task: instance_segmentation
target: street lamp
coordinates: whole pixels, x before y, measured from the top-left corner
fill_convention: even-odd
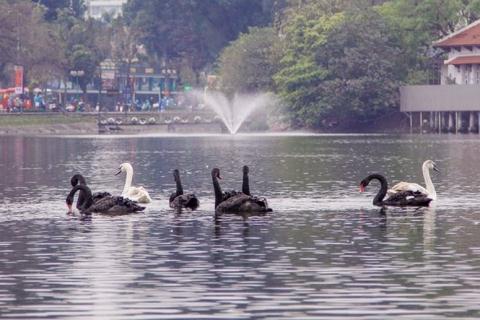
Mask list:
[[[76,82],[78,88],[79,86],[79,77],[81,77],[86,73],[82,70],[71,70],[70,73],[70,75],[76,78]]]
[[[80,77],[84,76],[85,72],[82,70],[71,70],[70,73],[71,76],[75,77],[77,87],[81,87],[79,85],[79,77]]]

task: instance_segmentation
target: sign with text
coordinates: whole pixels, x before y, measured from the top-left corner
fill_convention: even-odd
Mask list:
[[[115,70],[102,70],[101,76],[102,84],[102,88],[105,90],[109,91],[116,90],[115,79]]]

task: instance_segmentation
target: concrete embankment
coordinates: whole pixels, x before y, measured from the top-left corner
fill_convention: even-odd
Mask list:
[[[138,134],[147,133],[151,134],[160,133],[221,133],[223,129],[223,125],[217,121],[212,121],[213,116],[209,113],[199,115],[188,112],[169,112],[167,113],[130,113],[127,115],[123,113],[44,113],[18,113],[0,114],[0,135],[76,135],[95,134],[99,133],[106,134]],[[150,119],[155,119],[154,123],[145,123]],[[206,120],[203,123],[198,121],[200,119]],[[131,120],[135,118],[135,123]]]

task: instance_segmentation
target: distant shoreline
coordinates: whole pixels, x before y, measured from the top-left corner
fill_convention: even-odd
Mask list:
[[[35,136],[40,135],[44,136],[55,135],[95,135],[99,134],[114,135],[159,134],[218,134],[225,131],[222,124],[218,122],[204,123],[195,123],[192,119],[193,113],[184,111],[170,111],[162,113],[144,113],[140,112],[118,113],[98,113],[94,112],[84,113],[65,113],[53,112],[39,113],[35,112],[15,113],[0,113],[0,136]],[[410,133],[405,121],[398,114],[372,125],[354,128],[350,127],[353,131],[342,128],[333,128],[329,130],[304,130],[300,129],[294,130],[271,130],[261,131],[265,133],[285,133],[301,131],[311,132],[312,134],[365,133],[396,134]],[[153,125],[133,125],[128,123],[132,118],[147,119],[154,116],[158,121]],[[124,124],[119,126],[111,125],[100,126],[96,123],[101,119],[109,118],[123,120]],[[190,118],[189,123],[176,123],[164,124],[165,119],[172,119],[176,117],[183,119]],[[212,113],[204,112],[197,112],[204,119],[212,119]]]

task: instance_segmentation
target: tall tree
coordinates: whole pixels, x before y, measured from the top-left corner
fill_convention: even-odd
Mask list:
[[[2,35],[2,41],[0,41],[0,68],[4,70],[12,65],[22,65],[26,73],[25,79],[32,83],[44,83],[59,73],[58,62],[61,58],[61,56],[56,48],[56,39],[53,35],[51,26],[44,21],[43,16],[44,12],[42,8],[35,5],[31,2],[27,1],[9,1],[5,0],[0,2],[0,32]]]
[[[318,125],[321,108],[321,101],[317,89],[320,84],[328,75],[328,71],[316,62],[315,55],[316,51],[326,43],[329,31],[344,20],[343,14],[337,13],[326,13],[320,5],[311,1],[304,2],[292,2],[287,9],[286,20],[279,26],[283,35],[284,52],[281,61],[281,68],[274,77],[279,95],[284,101],[287,113],[294,127],[314,127]]]
[[[149,0],[131,0],[125,6],[125,16],[129,24],[137,26],[144,34],[142,40],[151,54],[156,55],[159,60],[164,59],[169,60],[180,59],[188,63],[197,71],[201,69],[209,62],[213,62],[220,51],[228,42],[235,39],[240,32],[246,32],[248,27],[254,25],[264,25],[270,22],[270,11],[262,5],[265,1],[251,0],[168,0],[161,1]]]
[[[58,17],[55,24],[60,42],[63,59],[57,63],[61,66],[65,79],[70,79],[78,82],[83,92],[86,93],[88,83],[91,82],[96,73],[97,69],[100,64],[108,55],[110,51],[109,31],[106,25],[102,22],[97,20],[91,19],[84,20],[76,17],[70,9],[58,10]],[[72,71],[78,72],[72,76]]]
[[[56,20],[59,11],[65,9],[69,9],[75,17],[79,18],[83,17],[86,8],[84,0],[31,0],[41,6],[44,6],[46,9],[44,14],[46,21],[52,21]]]
[[[273,28],[251,28],[248,33],[241,34],[240,37],[225,48],[219,58],[219,75],[221,79],[222,89],[228,93],[241,92],[250,92],[272,90],[274,86],[272,78],[276,70],[275,54],[277,53],[276,49],[279,39]]]
[[[354,120],[367,119],[395,106],[399,73],[395,63],[399,45],[382,17],[367,6],[360,8],[348,8],[345,12],[333,14],[318,10],[319,18],[311,11],[296,13],[285,28],[285,52],[282,61],[282,67],[275,77],[279,92],[285,101],[294,126],[323,127],[336,123],[349,123]]]

